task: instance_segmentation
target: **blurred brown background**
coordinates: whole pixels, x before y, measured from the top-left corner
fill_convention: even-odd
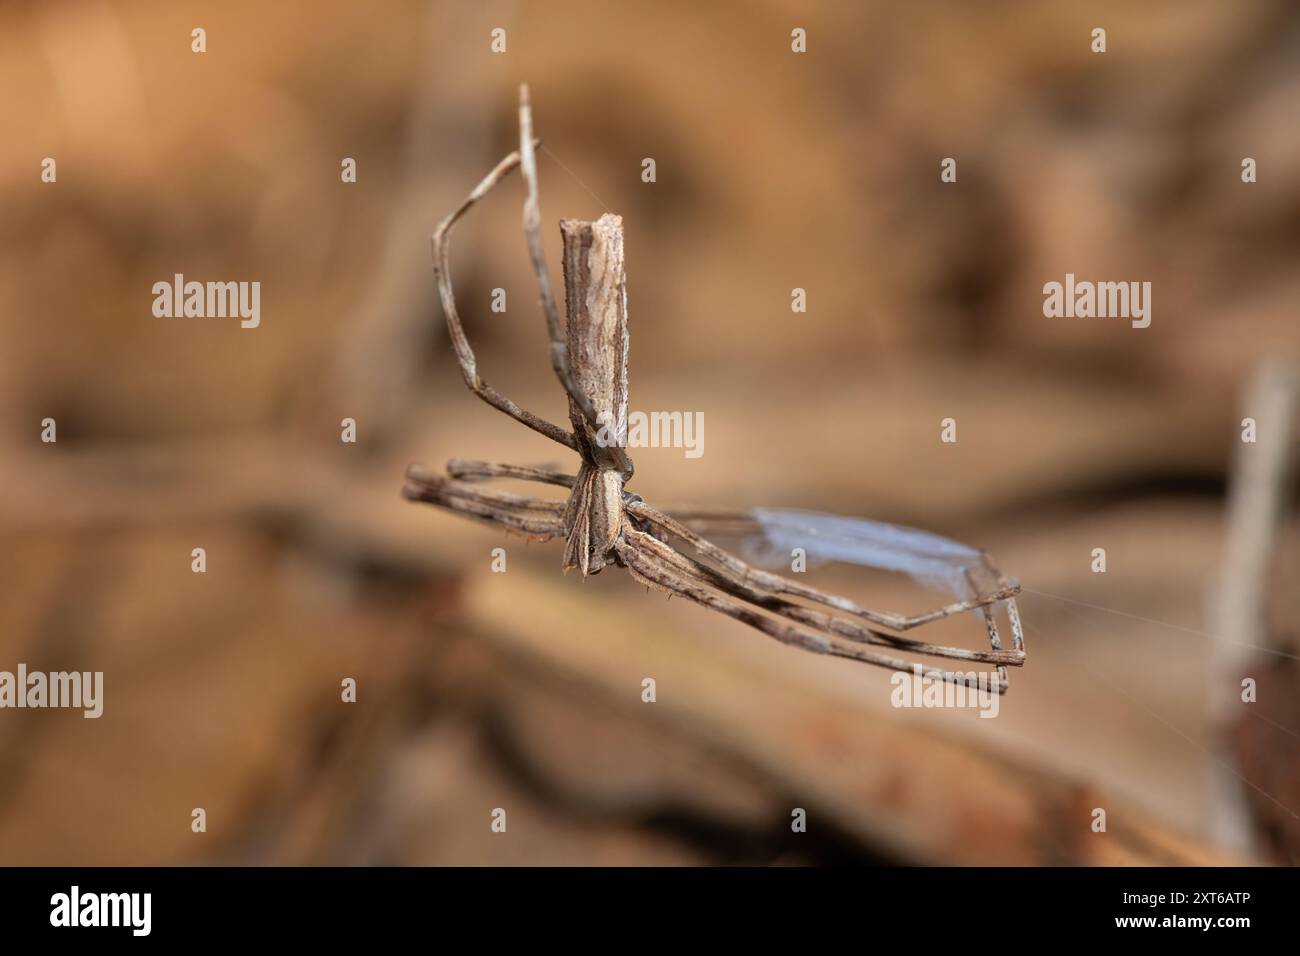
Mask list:
[[[1300,16],[1289,2],[1014,3],[132,3],[7,3],[1,11],[0,263],[0,668],[104,670],[105,714],[0,710],[0,863],[1067,863],[1295,861],[1300,775],[1294,486],[1281,484],[1255,640],[1217,630],[1212,609],[1224,579],[1233,452],[1261,360],[1295,358],[1300,287]],[[802,507],[915,525],[983,547],[1023,583],[1029,658],[993,721],[965,712],[890,709],[888,673],[806,655],[608,572],[585,582],[559,574],[560,545],[535,545],[398,498],[404,466],[459,457],[572,466],[571,455],[486,407],[463,388],[433,291],[429,231],[515,142],[517,83],[533,88],[548,261],[559,263],[558,218],[623,214],[629,274],[632,408],[704,412],[705,456],[641,449],[632,488],[654,503]],[[520,229],[521,184],[513,177],[460,227],[451,258],[458,294],[485,378],[529,409],[564,422]],[[1043,318],[1042,285],[1065,276],[1153,283],[1153,324]],[[186,278],[262,282],[262,324],[152,316],[153,282]],[[920,610],[935,599],[860,571],[826,568],[809,579],[890,608]],[[1256,676],[1261,700],[1218,716],[1211,700]],[[969,620],[934,635],[979,644]],[[940,444],[939,420],[958,418],[959,443]],[[359,444],[339,442],[342,418],[357,419]],[[509,572],[489,572],[491,549],[507,548]],[[958,183],[939,182],[942,158],[958,159]],[[790,833],[791,808],[808,810],[808,833]],[[808,313],[791,314],[791,288],[807,289]],[[40,443],[42,418],[57,419],[58,443]],[[507,313],[488,311],[492,288],[507,289]],[[808,53],[790,52],[792,28],[808,30]],[[342,678],[358,680],[358,703],[340,702]],[[58,183],[40,182],[42,158],[57,159]],[[358,182],[340,183],[342,158],[357,159]],[[1108,573],[1090,573],[1094,547],[1107,548]],[[1242,184],[1242,157],[1258,161],[1259,182]],[[507,834],[488,830],[495,807],[508,810]],[[1108,832],[1090,831],[1092,808],[1107,808]],[[656,158],[657,183],[641,183],[641,158]],[[1095,26],[1107,29],[1108,53],[1089,51]],[[190,572],[193,547],[207,549],[207,573]],[[640,702],[644,676],[657,679],[658,702]],[[489,52],[493,28],[507,30],[507,53]],[[190,52],[192,28],[207,30],[207,53]],[[207,810],[207,833],[191,833],[192,808]]]

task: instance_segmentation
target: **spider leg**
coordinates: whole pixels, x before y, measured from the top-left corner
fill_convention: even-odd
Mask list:
[[[468,481],[477,481],[497,477],[521,479],[572,488],[576,481],[576,476],[541,467],[519,466],[474,460],[452,459],[447,462],[447,472],[451,477]]]
[[[432,473],[414,464],[408,469],[402,495],[409,500],[430,503],[540,541],[564,536],[564,503],[485,488]]]
[[[438,225],[432,236],[432,254],[436,280],[451,339],[465,382],[472,392],[490,405],[523,424],[567,447],[578,451],[578,442],[573,434],[525,410],[496,390],[479,376],[473,351],[469,344],[457,311],[449,271],[449,238],[452,227],[470,208],[521,162],[520,152],[516,151],[505,158],[482,180],[462,203]]]
[[[817,653],[832,655],[909,673],[918,671],[924,676],[953,683],[968,683],[971,676],[930,667],[923,667],[905,659],[855,646],[843,645],[822,634],[809,632],[765,615],[729,593],[718,593],[710,582],[685,570],[679,563],[665,559],[654,545],[663,545],[650,535],[625,526],[624,533],[615,544],[618,555],[635,579],[657,590],[682,596],[705,607],[738,620],[781,642]],[[991,690],[1000,694],[1005,692],[1005,681],[993,680]]]
[[[992,651],[986,651],[942,646],[872,630],[852,621],[830,615],[787,600],[775,593],[758,588],[738,575],[705,565],[677,551],[668,544],[648,535],[639,541],[643,549],[652,553],[682,573],[701,580],[711,586],[782,617],[854,642],[894,647],[912,652],[961,660],[998,664],[1003,671],[1006,664],[1019,665],[1023,662],[1023,654],[1002,650],[999,642],[994,641]],[[1007,678],[1004,671],[1000,676],[1004,684]]]
[[[999,588],[983,594],[967,573],[967,579],[978,597],[952,603],[925,613],[908,616],[866,609],[846,598],[826,593],[756,567],[716,545],[677,519],[639,501],[628,504],[628,511],[670,534],[679,537],[702,554],[717,562],[743,581],[767,590],[802,598],[866,620],[872,624],[898,631],[903,631],[957,614],[986,607],[999,602],[1006,601],[1013,632],[1013,648],[1023,656],[1023,635],[1014,599],[1021,589],[1018,583],[1000,578]],[[759,526],[745,513],[704,513],[684,516],[691,524],[720,527],[727,530],[752,530]],[[992,614],[985,613],[985,623],[993,621]],[[996,624],[992,623],[991,639],[996,636]],[[999,639],[994,648],[1001,647]]]

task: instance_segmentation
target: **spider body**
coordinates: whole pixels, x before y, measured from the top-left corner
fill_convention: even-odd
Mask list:
[[[959,600],[922,614],[906,615],[877,611],[751,565],[701,535],[701,528],[763,528],[763,511],[697,513],[673,517],[624,489],[634,470],[627,454],[628,322],[621,218],[607,213],[594,222],[561,221],[568,323],[562,327],[551,289],[541,241],[531,110],[525,86],[520,97],[520,149],[500,162],[432,234],[435,274],[451,340],[467,386],[485,402],[580,455],[576,476],[541,468],[454,459],[443,476],[414,465],[408,469],[403,493],[408,499],[429,503],[536,540],[564,539],[564,569],[577,568],[585,577],[615,563],[648,587],[681,597],[742,622],[783,643],[807,650],[974,686],[979,678],[1005,693],[1008,667],[1022,665],[1026,654],[1015,598],[1020,586],[1000,575],[980,552],[922,532],[864,521],[845,534],[847,519],[800,517],[781,533],[844,538],[874,556],[867,564],[944,580]],[[448,268],[448,234],[459,218],[515,167],[525,177],[524,229],[548,331],[552,367],[569,400],[570,432],[520,407],[481,378],[457,311]],[[976,612],[987,630],[990,650],[941,646],[906,637],[911,628],[965,612]],[[485,488],[483,481],[502,476],[569,488],[568,503]],[[996,676],[941,670],[898,655],[897,651],[996,665]],[[1004,649],[995,617],[1002,607],[1011,628],[1012,647]]]

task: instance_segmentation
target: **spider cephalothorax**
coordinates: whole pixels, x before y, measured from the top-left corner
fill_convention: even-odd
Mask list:
[[[589,575],[616,563],[648,586],[680,596],[741,621],[781,641],[809,650],[969,684],[974,676],[925,666],[877,648],[997,665],[993,689],[1005,692],[1008,667],[1024,664],[1023,636],[1014,598],[1020,587],[994,570],[983,553],[926,533],[878,523],[799,512],[741,511],[666,515],[624,488],[634,469],[627,454],[628,330],[622,219],[609,213],[592,222],[562,220],[567,323],[562,329],[542,249],[532,119],[526,86],[520,96],[520,149],[504,159],[436,229],[432,241],[435,272],[450,335],[466,384],[478,397],[529,427],[578,453],[581,460],[576,476],[541,468],[459,460],[449,461],[445,477],[411,465],[403,491],[406,498],[431,503],[538,540],[565,539],[564,567]],[[517,166],[526,180],[524,228],[548,329],[552,367],[569,398],[571,432],[524,410],[483,381],[461,325],[448,272],[448,236],[453,225],[480,198]],[[699,532],[715,528],[764,535],[785,543],[797,539],[832,560],[848,560],[898,571],[950,588],[959,600],[929,612],[909,616],[875,611],[762,569],[713,544]],[[909,629],[969,610],[981,615],[991,646],[988,651],[941,646],[902,636]],[[537,481],[569,488],[568,503],[484,488],[483,480],[500,477]],[[1011,629],[1012,648],[1003,648],[996,621],[996,605],[1004,606]]]

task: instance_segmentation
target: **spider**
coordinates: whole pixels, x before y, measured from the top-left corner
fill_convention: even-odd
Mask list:
[[[563,568],[586,576],[616,564],[650,588],[684,598],[742,622],[788,645],[950,682],[971,683],[976,676],[920,664],[898,655],[899,651],[998,666],[991,688],[1005,694],[1008,667],[1024,664],[1023,634],[1014,598],[1020,586],[995,570],[982,552],[925,532],[868,521],[807,512],[768,510],[664,513],[625,488],[634,470],[626,449],[628,331],[621,217],[606,213],[594,222],[562,220],[563,264],[568,321],[562,329],[542,248],[534,138],[528,88],[523,85],[519,105],[520,147],[502,160],[432,234],[432,259],[447,327],[466,385],[478,397],[517,421],[578,453],[581,460],[576,476],[544,468],[452,459],[444,476],[414,464],[407,469],[403,497],[432,504],[535,540],[564,539]],[[522,223],[549,335],[551,365],[568,397],[571,432],[520,407],[482,379],[459,317],[449,274],[449,235],[456,222],[516,167],[521,169],[526,188]],[[945,585],[959,600],[928,612],[911,616],[872,610],[773,573],[714,544],[702,532],[740,532],[769,550],[768,559],[801,544],[811,560],[841,560],[908,573],[925,583]],[[991,650],[940,646],[904,636],[910,629],[970,610],[984,618]],[[568,488],[567,503],[484,487],[491,478],[521,479]],[[993,606],[1005,605],[1013,647],[1003,649]]]

